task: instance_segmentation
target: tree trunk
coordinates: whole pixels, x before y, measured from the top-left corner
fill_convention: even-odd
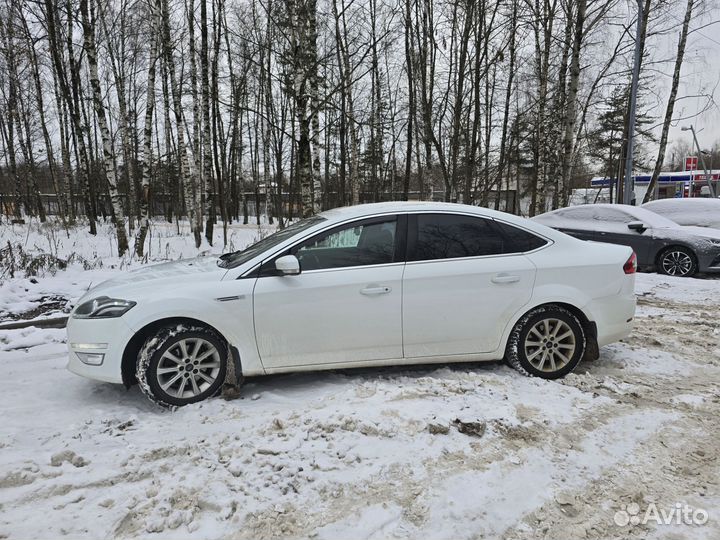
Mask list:
[[[412,158],[414,121],[416,114],[416,110],[414,80],[414,71],[413,66],[414,58],[412,47],[411,27],[412,21],[411,0],[405,0],[404,25],[405,67],[407,76],[408,94],[408,107],[407,136],[405,169],[403,183],[403,193],[402,200],[407,201],[409,197],[409,193],[412,167]]]
[[[338,12],[337,0],[333,0],[333,11],[336,23],[336,38],[338,50],[341,90],[345,107],[342,113],[342,121],[346,123],[346,130],[349,135],[350,159],[347,182],[350,188],[350,204],[355,205],[360,203],[361,183],[359,172],[359,155],[360,151],[357,122],[355,117],[353,87],[353,70],[351,65],[347,39],[347,23],[345,14],[346,8],[344,0],[341,4],[342,13]]]
[[[425,195],[431,198],[434,187],[432,151],[433,139],[433,127],[432,122],[434,102],[434,94],[436,59],[435,26],[433,4],[433,0],[418,0],[415,8],[421,12],[415,19],[422,18],[422,24],[416,24],[416,41],[418,48],[418,65],[420,73],[420,97],[423,140],[422,140],[425,152],[425,165],[429,182],[428,191],[424,192],[425,186],[421,186],[421,199]]]
[[[534,176],[531,188],[531,198],[530,217],[545,211],[546,201],[545,191],[547,179],[546,171],[547,165],[547,151],[548,147],[546,117],[549,92],[549,77],[550,59],[556,3],[543,0],[541,9],[539,0],[535,0],[535,12],[538,22],[534,29],[536,61],[536,72],[538,88],[538,99],[536,119],[534,153]],[[538,198],[539,190],[541,197]]]
[[[197,69],[195,37],[195,7],[194,0],[190,0],[187,9],[187,17],[189,33],[189,56],[191,88],[193,108],[193,134],[191,145],[194,151],[194,171],[188,170],[188,178],[192,179],[189,186],[186,190],[186,199],[188,195],[188,190],[191,190],[191,210],[194,217],[191,223],[197,249],[201,246],[203,221],[202,209],[202,195],[204,190],[203,171],[203,151],[201,130],[202,124],[201,109],[201,98],[198,94]],[[178,100],[182,101],[182,93]]]
[[[574,151],[574,138],[576,127],[577,105],[577,97],[580,75],[580,55],[584,33],[587,0],[577,0],[577,9],[575,25],[575,29],[570,66],[570,74],[564,118],[563,151],[561,182],[562,198],[562,206],[566,206],[571,187],[573,164],[575,160]]]
[[[52,143],[46,120],[44,98],[37,54],[30,32],[25,15],[21,12],[21,18],[25,35],[25,43],[30,55],[30,62],[32,70],[33,81],[36,94],[36,101],[45,148],[48,161],[48,167],[51,179],[58,203],[58,209],[62,225],[67,230],[67,218],[66,199],[58,183],[57,174],[57,170]]]
[[[158,37],[161,27],[161,13],[160,6],[154,4],[154,0],[150,0],[149,5],[153,22],[152,28],[154,31],[151,37],[150,50],[148,60],[148,69],[146,99],[146,107],[144,123],[143,138],[142,179],[140,199],[140,224],[135,243],[135,251],[138,257],[143,257],[145,239],[150,226],[150,212],[149,208],[150,186],[152,151],[152,122],[155,103],[155,91],[156,65],[158,58]]]
[[[74,225],[76,217],[76,211],[74,203],[73,192],[72,171],[70,159],[69,142],[69,129],[65,112],[65,104],[61,99],[61,94],[58,82],[58,75],[56,70],[53,65],[52,71],[53,75],[53,85],[56,109],[59,121],[60,135],[60,145],[62,165],[63,183],[63,194],[58,194],[59,198],[64,200],[67,209],[68,223]]]
[[[136,206],[135,165],[131,143],[132,137],[127,96],[126,82],[123,68],[120,64],[123,60],[123,46],[122,41],[126,39],[126,18],[127,6],[120,4],[120,25],[118,30],[112,34],[108,30],[104,12],[99,13],[100,20],[106,39],[106,45],[118,103],[118,125],[121,138],[122,153],[124,166],[123,175],[128,191],[128,202],[127,213],[129,217],[129,227],[132,232]],[[121,41],[120,51],[116,51],[113,36],[117,36]],[[98,2],[98,6],[103,5]]]
[[[17,75],[15,55],[16,47],[13,34],[14,24],[12,13],[15,10],[11,7],[9,16],[7,21],[0,20],[0,33],[3,37],[8,76],[7,119],[5,134],[9,166],[14,188],[14,195],[13,214],[16,220],[21,219],[22,213],[21,203],[24,199],[22,191],[22,183],[18,173],[15,143],[15,121],[17,114]],[[25,212],[30,213],[26,203]]]
[[[654,193],[660,173],[663,167],[669,130],[672,120],[678,89],[689,29],[689,25],[691,20],[695,0],[687,0],[687,5],[679,40],[670,94],[668,101],[659,145],[658,156],[654,167],[652,176],[643,200],[643,203],[650,201],[654,197]]]
[[[203,139],[202,150],[202,170],[205,193],[205,211],[207,215],[205,231],[206,240],[212,247],[213,239],[213,229],[215,217],[214,204],[213,171],[212,163],[211,140],[210,101],[209,80],[209,59],[207,5],[207,0],[200,0],[201,22],[201,76],[202,110]]]
[[[197,213],[195,202],[196,184],[190,168],[185,139],[185,125],[183,111],[181,87],[177,79],[170,35],[168,0],[157,0],[161,2],[162,16],[162,46],[164,59],[170,79],[171,92],[173,99],[173,106],[177,133],[179,161],[179,184],[182,186],[186,208],[190,223],[190,228],[194,232],[196,247],[200,247],[200,228],[197,221],[202,218]]]
[[[463,22],[462,31],[459,36],[459,51],[457,60],[456,77],[454,84],[455,90],[454,103],[452,109],[452,124],[450,137],[449,176],[445,177],[446,188],[445,201],[457,201],[458,191],[458,175],[460,155],[460,143],[464,105],[464,93],[471,32],[473,28],[473,22],[475,14],[474,4],[476,0],[467,0],[463,5]],[[455,17],[456,19],[458,12],[456,6]]]
[[[297,175],[301,190],[303,217],[312,216],[318,209],[312,163],[312,130],[313,116],[318,113],[312,109],[313,96],[317,91],[315,87],[318,83],[317,77],[316,10],[316,0],[288,0],[286,3],[289,14],[289,19],[292,30],[291,47],[291,59],[294,72],[292,93],[295,103],[295,113],[298,124]]]
[[[507,148],[513,146],[507,144],[509,118],[515,72],[517,22],[518,0],[513,0],[513,5],[511,17],[511,22],[512,26],[510,30],[509,45],[509,55],[508,80],[505,95],[503,118],[499,157],[499,162],[496,182],[499,187],[501,186],[501,180],[506,162],[509,162]],[[497,204],[495,209],[499,209],[499,204]],[[508,176],[510,170],[508,166]],[[498,193],[498,203],[500,194]],[[506,207],[504,210],[509,211]]]
[[[128,240],[125,228],[125,218],[117,186],[113,154],[111,148],[111,135],[107,123],[105,107],[103,102],[98,73],[97,58],[95,43],[95,21],[91,19],[88,7],[88,0],[80,0],[80,7],[84,39],[84,44],[90,76],[90,83],[93,94],[93,103],[101,134],[105,169],[111,203],[115,217],[115,222],[118,244],[118,253],[121,258],[128,249]]]
[[[72,50],[68,50],[70,65],[71,83],[67,81],[64,60],[62,54],[62,46],[58,36],[58,30],[56,20],[56,4],[51,0],[45,0],[45,13],[49,45],[55,74],[71,120],[70,133],[68,139],[72,137],[75,142],[76,157],[83,189],[83,200],[86,215],[89,221],[89,232],[93,235],[97,235],[95,204],[90,176],[90,163],[84,137],[84,130],[76,97],[79,92],[79,80]],[[73,10],[69,9],[68,24],[72,24],[71,14]],[[70,164],[68,159],[64,166],[69,171]],[[67,172],[67,179],[71,173]]]

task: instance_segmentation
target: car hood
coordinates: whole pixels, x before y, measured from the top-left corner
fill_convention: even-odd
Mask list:
[[[707,227],[697,226],[680,226],[679,229],[686,233],[701,237],[713,239],[720,240],[720,230]]]
[[[652,229],[652,237],[664,241],[666,245],[679,241],[686,245],[691,247],[698,255],[702,254],[714,260],[720,253],[720,230],[694,226],[677,226],[679,227],[664,229]]]
[[[101,295],[107,295],[111,290],[114,295],[122,296],[126,299],[134,300],[136,297],[144,295],[150,289],[154,292],[164,287],[176,288],[191,283],[222,280],[227,270],[217,266],[218,257],[212,256],[182,260],[154,265],[127,272],[121,276],[105,281],[92,288],[82,297],[81,301]]]

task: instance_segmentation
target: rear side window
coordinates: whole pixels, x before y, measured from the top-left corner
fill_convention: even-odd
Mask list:
[[[509,254],[514,253],[520,253],[534,250],[547,244],[547,240],[539,237],[527,231],[508,224],[496,221],[495,224],[501,232],[504,238],[503,253]]]
[[[501,254],[503,250],[503,239],[491,220],[469,216],[448,214],[421,214],[416,216],[417,224],[416,236],[410,259],[415,261],[459,258]]]

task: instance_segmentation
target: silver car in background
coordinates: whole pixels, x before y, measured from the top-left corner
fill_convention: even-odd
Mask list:
[[[682,226],[645,208],[616,204],[589,204],[564,208],[536,216],[533,220],[581,239],[629,246],[636,252],[639,268],[681,277],[689,277],[699,273],[720,272],[720,230],[704,227]]]

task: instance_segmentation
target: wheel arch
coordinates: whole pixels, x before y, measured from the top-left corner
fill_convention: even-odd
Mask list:
[[[696,265],[699,265],[699,259],[697,254],[694,248],[690,245],[680,242],[675,241],[662,246],[659,248],[655,254],[654,259],[654,263],[656,270],[659,266],[661,257],[668,251],[674,248],[681,248],[689,251],[694,260]]]
[[[577,318],[581,325],[585,334],[586,342],[585,351],[581,361],[594,360],[599,357],[599,348],[597,340],[597,326],[582,309],[575,305],[564,301],[546,301],[529,307],[516,316],[509,326],[509,330],[505,340],[505,352],[509,346],[512,334],[512,330],[519,321],[529,313],[534,310],[543,307],[549,307],[554,306],[566,309]]]
[[[200,325],[208,328],[217,334],[219,338],[225,342],[232,351],[233,358],[237,358],[237,350],[232,346],[227,338],[216,328],[205,321],[189,317],[177,316],[158,319],[147,324],[138,330],[128,341],[124,349],[121,364],[121,374],[123,383],[127,389],[137,383],[136,374],[136,367],[138,354],[146,340],[158,330],[163,327],[175,324],[189,324]]]

